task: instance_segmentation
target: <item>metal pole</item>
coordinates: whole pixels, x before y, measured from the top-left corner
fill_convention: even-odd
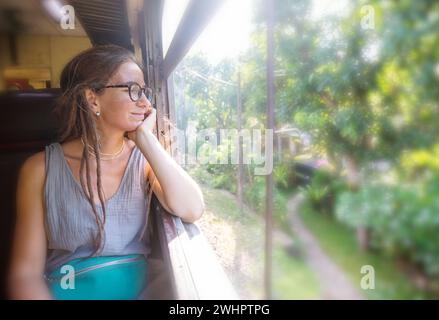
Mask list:
[[[243,165],[242,142],[242,138],[240,134],[241,130],[241,115],[242,111],[241,98],[241,92],[240,73],[238,70],[237,89],[237,118],[238,140],[238,153],[239,159],[238,166],[237,189],[238,203],[240,212],[242,212],[243,206],[243,198],[242,194],[243,180]]]
[[[266,63],[267,73],[267,115],[266,113],[267,121],[267,129],[273,130],[274,126],[274,77],[273,38],[273,0],[266,0],[267,38],[267,59]],[[264,282],[266,299],[272,299],[272,223],[273,201],[273,182],[272,173],[270,172],[266,177],[266,202],[265,223],[266,221],[265,230],[265,273]]]

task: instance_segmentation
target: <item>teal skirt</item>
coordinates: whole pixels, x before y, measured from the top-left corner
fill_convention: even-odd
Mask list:
[[[104,256],[74,259],[64,264],[52,272],[46,277],[48,286],[53,298],[61,300],[132,300],[137,299],[145,287],[147,279],[147,264],[143,255],[137,254],[132,255],[116,256]]]

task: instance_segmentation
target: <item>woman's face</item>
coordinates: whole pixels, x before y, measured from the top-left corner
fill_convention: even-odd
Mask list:
[[[124,132],[135,130],[143,121],[146,113],[152,106],[143,93],[140,99],[134,102],[130,99],[128,88],[105,88],[102,94],[96,96],[96,101],[101,115],[97,118],[98,126],[104,126],[108,128],[118,129]],[[107,85],[122,85],[131,82],[137,82],[142,88],[145,87],[143,72],[136,63],[130,61],[122,64],[108,82]]]

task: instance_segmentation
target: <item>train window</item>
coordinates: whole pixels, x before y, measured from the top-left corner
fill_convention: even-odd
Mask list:
[[[207,212],[200,224],[241,297],[248,298],[268,297],[281,299],[326,298],[332,299],[421,298],[438,296],[435,278],[439,273],[437,252],[428,235],[439,231],[433,224],[437,216],[437,206],[433,203],[439,180],[437,172],[437,106],[439,70],[437,59],[438,35],[433,26],[437,24],[439,5],[390,3],[365,4],[361,1],[249,1],[226,1],[172,75],[172,98],[174,103],[178,159],[201,184],[206,198]],[[267,168],[267,155],[272,157],[272,168]]]
[[[172,97],[170,98],[175,109],[174,154],[179,163],[201,184],[206,204],[206,210],[202,218],[197,224],[212,247],[239,297],[245,299],[260,299],[264,297],[263,275],[264,253],[264,224],[261,212],[263,185],[264,176],[254,176],[252,164],[247,163],[242,166],[241,181],[239,177],[239,162],[236,156],[238,119],[239,72],[238,55],[248,49],[251,27],[250,14],[253,1],[245,1],[226,1],[218,10],[185,57],[179,64],[171,75]],[[168,32],[176,22],[171,19],[177,10],[170,5],[164,13],[164,40],[169,37]],[[249,180],[256,180],[252,190],[245,189]],[[248,206],[249,201],[259,208]],[[246,123],[242,122],[242,128],[246,128]]]

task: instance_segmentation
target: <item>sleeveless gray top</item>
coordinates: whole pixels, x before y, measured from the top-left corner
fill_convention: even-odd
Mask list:
[[[59,143],[53,143],[45,147],[46,163],[46,178],[44,187],[45,225],[48,242],[48,249],[46,263],[46,274],[70,260],[89,256],[94,250],[93,242],[98,230],[92,209],[80,184],[74,178],[73,174],[64,157],[63,149]],[[141,254],[148,255],[150,250],[147,238],[142,237],[144,228],[148,220],[146,214],[148,202],[146,192],[147,184],[144,177],[144,169],[147,161],[138,148],[134,147],[129,158],[124,174],[116,193],[105,202],[106,214],[103,236],[104,241],[100,255],[107,256],[112,255]],[[96,207],[98,214],[102,216],[102,209],[100,203]]]

